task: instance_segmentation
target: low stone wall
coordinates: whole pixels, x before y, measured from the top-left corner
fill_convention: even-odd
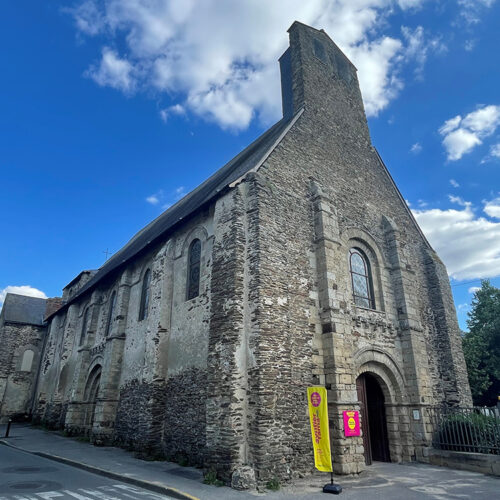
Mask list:
[[[433,465],[443,466],[487,474],[498,476],[500,477],[500,455],[495,455],[475,453],[450,451],[446,450],[430,449],[428,457],[429,463]]]

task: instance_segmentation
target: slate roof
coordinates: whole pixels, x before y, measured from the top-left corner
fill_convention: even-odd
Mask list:
[[[47,299],[33,297],[11,293],[7,293],[3,305],[3,317],[5,322],[11,322],[36,325],[43,325],[46,308]]]
[[[79,297],[95,287],[101,280],[120,267],[174,228],[179,223],[193,214],[200,208],[224,192],[234,183],[251,170],[258,168],[274,149],[302,113],[303,108],[293,116],[283,118],[200,185],[150,223],[136,234],[125,246],[112,256],[97,272],[62,308],[65,308]]]

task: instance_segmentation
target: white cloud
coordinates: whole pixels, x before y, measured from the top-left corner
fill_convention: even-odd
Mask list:
[[[0,290],[0,306],[2,305],[5,299],[7,293],[11,293],[33,297],[43,298],[47,298],[46,294],[42,291],[28,285],[16,286],[10,285]]]
[[[403,84],[399,75],[404,56],[417,60],[420,68],[433,44],[424,40],[422,28],[407,32],[403,40],[382,35],[385,19],[394,13],[396,8],[417,9],[425,0],[275,0],[271,2],[264,0],[206,0],[202,3],[191,0],[108,0],[104,2],[84,0],[72,12],[79,33],[90,36],[100,34],[107,42],[99,65],[91,67],[88,73],[99,85],[107,85],[129,93],[139,88],[165,92],[174,103],[224,127],[244,129],[255,116],[265,123],[279,118],[281,107],[279,76],[277,60],[287,45],[287,29],[295,19],[325,29],[356,65],[368,115],[377,115],[397,96]],[[121,44],[124,39],[127,57],[121,56],[110,47]],[[160,116],[167,120],[169,113],[167,108]]]
[[[465,50],[469,52],[473,50],[474,49],[476,44],[476,40],[470,39],[471,40],[467,40],[464,45]]]
[[[91,66],[86,74],[101,86],[108,86],[122,91],[126,93],[130,93],[135,89],[136,81],[134,74],[136,70],[132,64],[128,61],[119,57],[115,51],[105,46],[102,52],[102,57],[99,66]]]
[[[440,128],[439,132],[443,137],[443,144],[446,150],[448,160],[454,161],[458,160],[465,154],[471,152],[474,148],[482,143],[484,138],[491,136],[500,125],[500,106],[492,105],[483,106],[468,114],[463,119],[460,114],[446,121]]]
[[[159,115],[160,113],[160,118],[166,123],[169,117],[169,116],[173,115],[182,116],[186,114],[186,110],[185,110],[184,106],[180,105],[181,104],[177,104],[164,109],[160,109]]]
[[[491,146],[490,153],[491,156],[496,158],[500,158],[500,143]]]
[[[470,294],[474,294],[475,293],[481,289],[481,287],[469,287],[468,289],[468,293]]]
[[[457,0],[461,10],[460,14],[467,24],[476,24],[480,22],[480,15],[484,12],[485,8],[489,8],[494,4],[496,0]]]
[[[454,179],[450,179],[450,181],[449,181],[451,185],[455,188],[461,187],[460,186],[460,184]]]
[[[483,217],[477,217],[470,202],[463,202],[463,209],[456,209],[452,208],[445,210],[438,209],[412,210],[419,224],[432,246],[443,260],[451,277],[457,280],[486,278],[500,275],[500,248],[498,244],[500,240],[500,222],[493,222]]]
[[[146,200],[149,203],[155,206],[161,204],[163,210],[167,209],[186,195],[186,190],[185,186],[180,186],[166,194],[162,188],[157,192],[147,197]]]
[[[466,207],[471,205],[471,203],[469,202],[464,201],[461,197],[452,195],[448,195],[450,202],[455,203],[462,206]]]
[[[405,57],[415,60],[414,71],[417,78],[422,80],[424,67],[430,52],[444,53],[447,49],[447,48],[439,38],[429,39],[425,35],[423,26],[419,26],[413,30],[409,27],[403,26],[402,31],[403,36],[406,41]]]
[[[485,204],[483,210],[489,217],[500,219],[500,197],[499,197],[492,200],[485,202]]]
[[[410,147],[410,152],[417,154],[421,152],[422,151],[422,147],[420,143],[418,142],[414,144],[413,144],[411,148]]]
[[[146,199],[147,202],[153,205],[155,205],[159,204],[160,200],[158,196],[159,196],[158,194],[155,194],[148,196]]]

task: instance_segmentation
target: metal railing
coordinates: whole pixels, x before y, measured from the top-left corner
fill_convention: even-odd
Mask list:
[[[498,409],[494,408],[480,407],[461,408],[457,407],[429,407],[427,411],[432,431],[432,444],[434,448],[453,451],[470,452],[500,455],[500,415]]]

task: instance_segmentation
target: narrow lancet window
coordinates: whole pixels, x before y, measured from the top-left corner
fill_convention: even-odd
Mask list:
[[[113,319],[116,300],[116,292],[114,291],[111,296],[106,327],[105,335],[106,337],[110,334],[111,326]]]
[[[87,332],[88,324],[89,309],[88,306],[85,310],[83,317],[82,325],[79,344],[80,346],[84,343]]]
[[[194,239],[189,247],[188,260],[187,292],[187,300],[193,299],[199,295],[200,275],[201,251],[201,243],[199,239]]]
[[[148,317],[148,312],[150,292],[150,288],[151,274],[150,269],[147,269],[144,275],[142,285],[141,298],[139,312],[139,321],[143,320]]]
[[[354,302],[358,306],[373,309],[375,309],[375,305],[373,297],[371,274],[368,260],[362,251],[356,248],[351,248],[349,257],[351,278]]]

